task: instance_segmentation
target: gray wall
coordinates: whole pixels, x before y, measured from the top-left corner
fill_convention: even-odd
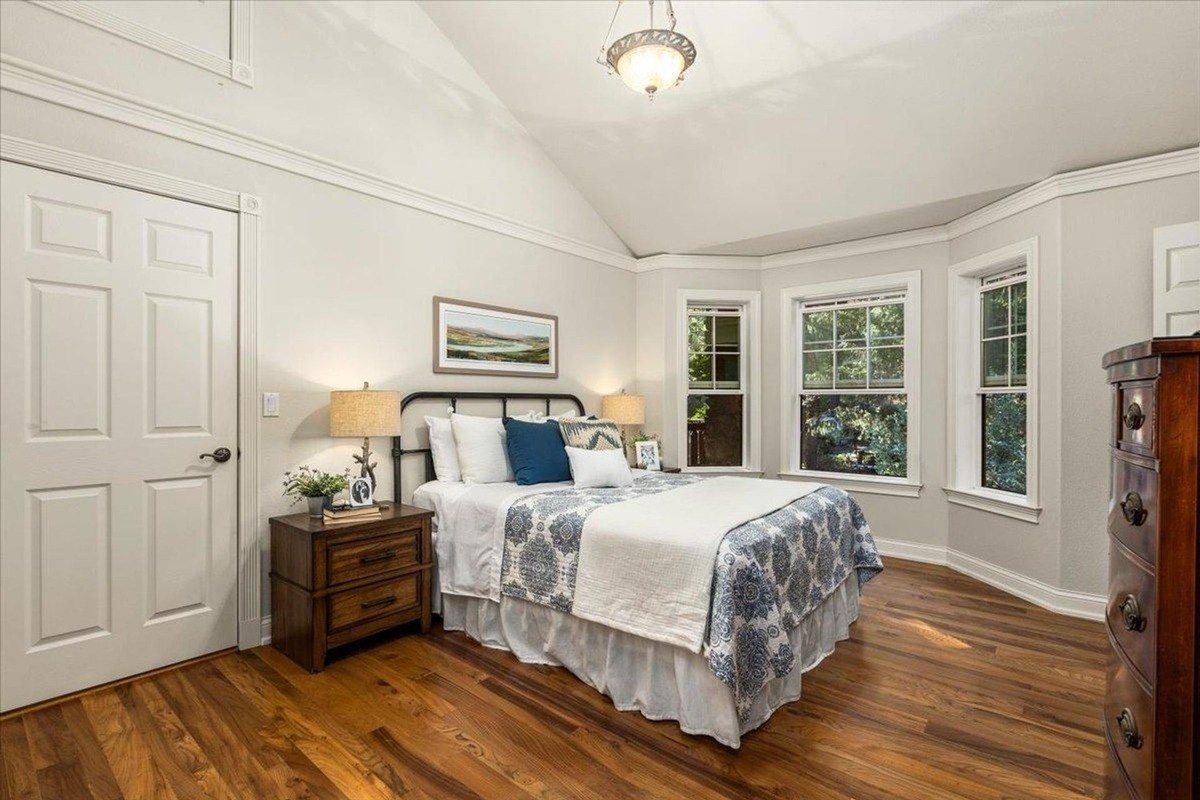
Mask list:
[[[674,294],[677,288],[752,288],[755,276],[763,297],[763,469],[770,475],[784,466],[780,412],[780,295],[785,288],[834,280],[919,269],[922,273],[921,495],[916,499],[857,493],[877,537],[909,544],[942,547],[1063,590],[1104,594],[1107,574],[1107,541],[1104,533],[1109,477],[1107,442],[1111,398],[1099,362],[1104,351],[1151,336],[1152,229],[1200,218],[1200,178],[1195,173],[1052,200],[946,242],[748,273],[716,270],[666,270],[638,275],[639,329],[638,376],[648,400],[648,428],[660,424],[666,441],[674,441],[676,419],[661,382],[675,356],[673,332]],[[1043,511],[1037,525],[946,502],[942,488],[946,483],[947,270],[952,264],[1034,236],[1038,237],[1040,272],[1039,490]]]
[[[406,391],[445,387],[576,392],[595,410],[599,396],[635,382],[635,290],[632,273],[10,92],[0,95],[0,129],[5,133],[261,197],[262,202],[259,340],[260,389],[281,393],[280,417],[260,420],[260,521],[291,509],[279,491],[282,471],[304,463],[337,472],[349,464],[357,443],[328,438],[328,391],[371,384]],[[415,4],[390,4],[395,33],[411,42],[378,44],[352,14],[336,17],[320,4],[264,3],[255,4],[256,86],[249,89],[28,4],[0,2],[0,50],[243,129],[382,171],[390,177],[616,249],[623,245],[499,104]],[[432,296],[443,295],[555,314],[560,317],[560,377],[556,380],[432,375]],[[380,496],[391,496],[391,470],[382,469]],[[382,464],[388,463],[388,441],[375,440]]]

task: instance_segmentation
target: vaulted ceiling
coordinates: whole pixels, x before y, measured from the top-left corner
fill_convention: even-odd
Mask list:
[[[683,84],[648,102],[594,62],[616,3],[563,0],[426,0],[422,6],[484,80],[635,253],[716,253],[760,255],[943,223],[1055,173],[1195,145],[1200,139],[1200,3],[994,2],[822,3],[675,0],[679,31],[695,41],[699,55]],[[648,26],[645,0],[625,0],[617,18],[613,36]]]

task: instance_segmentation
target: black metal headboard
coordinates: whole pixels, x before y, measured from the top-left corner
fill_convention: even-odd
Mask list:
[[[401,418],[405,409],[413,402],[423,400],[448,400],[451,410],[456,410],[459,400],[492,400],[501,402],[501,416],[508,416],[508,401],[544,401],[547,416],[550,415],[552,401],[567,401],[572,402],[581,417],[586,413],[581,400],[573,394],[559,393],[497,392],[477,392],[473,391],[455,392],[421,391],[409,394],[401,400]],[[425,475],[427,481],[433,472],[432,451],[430,447],[405,449],[402,445],[402,437],[398,436],[392,438],[393,444],[394,500],[398,503],[402,502],[402,489],[401,466],[403,456],[420,453],[425,454]]]

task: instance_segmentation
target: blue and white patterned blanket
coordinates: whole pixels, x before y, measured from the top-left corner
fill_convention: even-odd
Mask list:
[[[789,674],[796,660],[787,635],[855,570],[860,588],[883,568],[859,504],[843,491],[826,485],[778,510],[733,529],[721,540],[714,570],[711,608],[705,649],[710,670],[733,690],[739,717],[744,723],[756,696],[771,679]],[[705,478],[693,475],[652,474],[638,477],[630,487],[606,489],[563,489],[517,499],[507,512],[501,580],[501,593],[571,613],[574,600],[579,552],[585,519],[598,507],[664,491]]]

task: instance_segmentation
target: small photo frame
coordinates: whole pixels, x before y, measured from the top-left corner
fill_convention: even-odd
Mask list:
[[[365,477],[354,477],[349,480],[349,505],[352,507],[361,507],[370,506],[374,504],[372,486],[369,478]]]
[[[638,468],[650,471],[660,471],[662,467],[660,459],[658,442],[653,440],[648,440],[634,443],[636,464]]]

